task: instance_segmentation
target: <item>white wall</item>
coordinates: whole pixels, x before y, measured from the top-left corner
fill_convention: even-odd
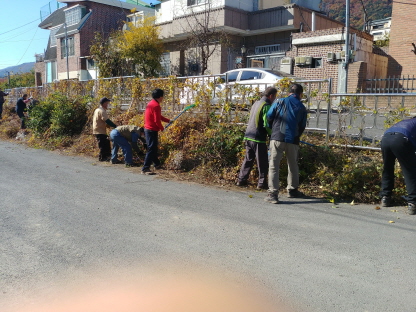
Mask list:
[[[189,14],[206,10],[207,7],[214,8],[218,7],[222,7],[225,5],[225,1],[229,1],[230,3],[234,2],[233,7],[237,5],[239,1],[244,2],[252,2],[252,0],[210,0],[209,4],[201,3],[196,5],[190,6],[187,5],[187,0],[167,0],[169,1],[164,1],[156,6],[156,22],[157,24],[166,22],[171,21],[175,18]]]
[[[175,0],[170,0],[168,1],[164,1],[158,5],[156,6],[156,10],[155,14],[156,18],[156,24],[171,21],[173,20],[173,13],[172,6]]]

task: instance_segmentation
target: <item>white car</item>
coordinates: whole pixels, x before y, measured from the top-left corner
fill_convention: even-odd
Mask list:
[[[279,71],[263,68],[242,68],[228,71],[221,75],[225,78],[225,83],[231,85],[238,83],[244,85],[251,85],[255,84],[260,86],[263,85],[266,87],[271,86],[281,79],[286,77],[291,78],[295,78],[295,76]]]
[[[243,109],[249,107],[267,87],[273,86],[280,80],[284,78],[295,78],[295,76],[279,71],[263,68],[242,68],[228,71],[221,76],[223,79],[224,83],[216,86],[216,91],[226,92],[228,88],[228,96],[233,104],[233,107],[238,106]],[[214,103],[216,104],[219,102],[214,98]]]
[[[250,105],[253,101],[253,99],[258,97],[258,93],[264,91],[267,87],[275,85],[277,81],[285,77],[294,78],[295,76],[279,71],[262,68],[242,68],[240,69],[230,70],[219,76],[199,76],[186,78],[185,86],[179,94],[180,104],[187,105],[193,103],[202,90],[206,90],[210,97],[211,104],[216,105],[224,105],[224,100],[219,100],[226,98],[231,99],[232,104],[240,104],[244,106]]]

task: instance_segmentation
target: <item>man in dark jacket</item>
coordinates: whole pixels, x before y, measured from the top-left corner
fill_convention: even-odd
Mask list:
[[[305,196],[298,190],[299,182],[299,177],[298,158],[300,137],[306,127],[307,115],[307,111],[304,105],[300,101],[303,94],[303,87],[298,84],[293,84],[290,89],[290,93],[288,97],[279,100],[272,105],[267,114],[267,120],[272,129],[270,145],[269,177],[268,180],[269,184],[268,195],[264,200],[274,204],[278,204],[279,178],[279,167],[284,151],[286,155],[288,166],[287,188],[289,197],[293,198]]]
[[[26,129],[25,120],[26,117],[25,116],[24,111],[25,113],[27,109],[27,105],[26,104],[32,99],[27,99],[27,94],[25,94],[20,98],[19,98],[16,104],[16,112],[19,117],[21,120],[21,130]]]
[[[268,87],[265,91],[263,97],[258,101],[253,104],[250,113],[249,120],[244,139],[245,141],[246,154],[242,165],[240,171],[238,179],[237,186],[246,186],[248,178],[254,164],[256,158],[259,174],[257,189],[267,189],[268,156],[267,146],[266,144],[267,136],[271,134],[271,130],[268,126],[266,115],[271,105],[276,98],[277,89],[273,87]]]
[[[408,194],[406,198],[408,202],[408,213],[412,215],[416,215],[416,157],[415,153],[416,147],[416,118],[411,118],[413,119],[404,120],[397,123],[387,130],[383,136],[381,143],[381,147],[384,167],[382,174],[381,190],[380,195],[382,197],[381,204],[383,207],[387,207],[391,206],[391,197],[394,186],[394,181],[395,177],[394,172],[395,161],[398,160],[403,172],[404,177]]]
[[[0,91],[0,121],[2,118],[3,105],[5,101],[4,96],[6,96],[9,94],[7,93],[6,93],[1,90]]]

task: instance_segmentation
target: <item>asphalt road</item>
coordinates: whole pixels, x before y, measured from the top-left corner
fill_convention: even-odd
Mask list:
[[[404,207],[376,210],[370,205],[332,204],[313,199],[298,200],[281,197],[282,203],[277,206],[263,202],[264,192],[229,190],[161,179],[153,176],[141,176],[137,168],[127,169],[120,165],[98,164],[91,158],[65,156],[47,151],[27,148],[21,145],[0,141],[1,176],[0,183],[0,206],[0,311],[13,311],[28,298],[35,298],[62,286],[65,282],[81,276],[86,279],[105,268],[113,273],[124,268],[152,268],[153,272],[175,266],[202,268],[205,273],[211,270],[252,282],[253,287],[263,287],[298,311],[378,311],[416,311],[416,217],[406,215]]]

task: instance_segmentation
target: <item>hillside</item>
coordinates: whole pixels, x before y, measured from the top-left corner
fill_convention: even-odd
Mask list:
[[[351,26],[358,29],[362,29],[364,24],[364,16],[363,3],[368,15],[368,20],[373,20],[382,19],[387,17],[391,17],[393,0],[350,0],[351,5],[350,9],[350,13],[351,17],[350,22]],[[341,22],[345,22],[345,0],[322,0],[321,5],[321,10],[327,13],[329,17],[330,17]]]
[[[35,62],[27,62],[29,63],[25,63],[15,66],[8,67],[6,68],[0,69],[0,78],[5,77],[7,77],[7,72],[13,72],[14,74],[30,72],[34,67]]]

